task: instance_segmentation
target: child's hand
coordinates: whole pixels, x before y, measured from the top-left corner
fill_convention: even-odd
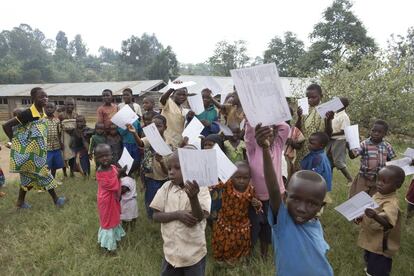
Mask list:
[[[188,121],[190,121],[194,118],[195,114],[195,112],[191,110],[189,111],[188,112],[186,116]]]
[[[212,124],[207,120],[200,120],[200,122],[205,126],[203,127],[208,127]]]
[[[262,124],[260,123],[256,126],[255,131],[255,133],[256,141],[259,146],[263,148],[268,148],[270,145],[270,141],[269,143],[268,137],[272,135],[273,129],[270,127],[262,127]]]
[[[119,178],[124,174],[126,174],[127,169],[127,165],[125,165],[125,166],[118,170],[118,178]]]
[[[156,153],[155,156],[156,161],[160,163],[163,162],[163,156],[159,155],[160,154]]]
[[[93,158],[93,154],[91,154],[93,153],[89,154],[89,160],[92,160]]]
[[[366,208],[368,209],[365,209],[365,215],[370,218],[374,218],[377,214],[375,210],[370,208]]]
[[[197,182],[196,181],[190,182],[192,181],[187,181],[184,186],[184,190],[187,194],[190,199],[191,199],[197,196],[199,192],[199,187]]]
[[[292,146],[293,143],[293,139],[292,138],[288,138],[286,141],[286,145],[288,146]]]
[[[189,138],[187,137],[183,137],[183,139],[179,145],[179,146],[177,147],[182,148],[188,145]]]
[[[135,133],[136,131],[136,129],[130,124],[126,124],[127,130],[131,133]]]
[[[192,215],[190,211],[186,210],[181,210],[183,211],[177,211],[176,213],[177,217],[177,221],[178,220],[184,224],[188,227],[192,227],[196,225],[198,221],[197,218],[196,218]]]
[[[335,113],[332,111],[328,111],[325,115],[325,116],[327,119],[328,120],[332,120],[334,117]]]
[[[121,189],[121,195],[122,195],[130,191],[130,189],[128,187],[124,186],[122,186]]]
[[[302,116],[303,112],[302,108],[299,106],[297,110],[297,116],[300,117]]]
[[[352,221],[356,224],[359,225],[362,221],[363,217],[361,216],[361,217],[356,218]]]
[[[263,211],[262,210],[262,206],[263,206],[261,201],[256,198],[252,198],[251,203],[254,208],[256,211],[257,212]]]

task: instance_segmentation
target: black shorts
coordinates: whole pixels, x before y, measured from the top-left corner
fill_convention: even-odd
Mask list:
[[[249,217],[251,225],[252,225],[251,230],[251,241],[252,247],[254,247],[258,239],[269,244],[271,243],[271,228],[268,222],[267,215],[267,214],[269,207],[269,200],[265,200],[267,201],[261,201],[263,205],[262,210],[264,211],[257,214],[255,210],[251,205],[249,208]]]
[[[175,267],[168,263],[164,257],[163,261],[162,266],[161,276],[205,276],[206,256],[204,256],[199,262],[191,266],[185,267]]]
[[[364,255],[364,259],[366,264],[367,272],[369,275],[376,276],[386,276],[390,275],[392,266],[392,259],[388,257],[378,254],[365,250]]]

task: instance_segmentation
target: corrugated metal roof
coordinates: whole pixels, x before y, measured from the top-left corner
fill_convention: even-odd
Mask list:
[[[108,89],[112,90],[114,95],[121,95],[124,88],[131,88],[135,95],[140,94],[143,92],[149,91],[158,86],[164,83],[162,80],[145,80],[143,81],[133,81],[111,82],[96,82],[74,83],[39,84],[16,84],[0,85],[0,96],[6,97],[17,96],[30,96],[30,90],[34,87],[38,86],[43,88],[49,96],[100,96],[104,89]]]
[[[307,78],[282,77],[280,76],[282,87],[286,97],[300,96],[304,94],[307,86],[312,83],[312,80]],[[184,82],[189,81],[193,81],[197,83],[196,85],[187,88],[190,93],[194,93],[199,92],[206,87],[205,82],[208,76],[203,76],[183,75],[176,79]],[[223,89],[224,91],[229,92],[233,92],[233,81],[231,77],[223,77],[211,76]],[[167,91],[167,87],[165,87],[159,91],[163,93]]]

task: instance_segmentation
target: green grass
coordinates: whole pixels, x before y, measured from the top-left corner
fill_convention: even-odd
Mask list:
[[[146,218],[143,202],[143,194],[139,194],[139,206],[140,218],[136,228],[128,233],[126,238],[121,241],[119,249],[114,257],[103,254],[97,243],[98,218],[96,208],[96,195],[97,185],[93,180],[85,181],[79,177],[67,180],[58,189],[58,193],[69,198],[68,204],[62,209],[55,209],[48,194],[32,192],[28,193],[27,200],[33,207],[30,211],[15,211],[14,206],[18,188],[18,183],[10,183],[3,189],[8,195],[0,200],[0,253],[1,275],[115,275],[119,274],[132,275],[159,275],[162,256],[162,243],[159,224],[153,223]],[[362,250],[356,246],[358,227],[348,222],[332,208],[346,199],[347,191],[344,178],[335,171],[333,197],[334,203],[328,206],[322,218],[326,238],[331,247],[328,256],[336,275],[363,275]],[[403,216],[401,250],[394,258],[393,275],[414,275],[414,223],[405,224],[405,203],[403,199],[408,185],[408,180],[398,192]],[[235,267],[224,267],[216,263],[211,256],[210,241],[208,244],[207,275],[274,275],[274,267],[272,258],[265,262],[261,261],[256,251],[250,265],[242,264]],[[348,163],[354,176],[360,164],[358,159]],[[405,145],[394,143],[398,152],[403,152]],[[209,241],[212,233],[207,229],[206,234]]]

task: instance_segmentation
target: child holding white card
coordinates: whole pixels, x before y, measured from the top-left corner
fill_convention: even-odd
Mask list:
[[[224,142],[224,151],[229,159],[234,163],[238,162],[239,161],[247,160],[246,149],[245,141],[241,140],[242,132],[239,125],[230,125],[229,127],[232,132],[233,135],[229,137],[229,139]]]
[[[139,167],[140,163],[135,160],[134,161],[128,173],[127,174],[125,170],[120,173],[121,197],[120,203],[121,209],[121,214],[120,218],[124,227],[128,230],[130,227],[134,228],[136,221],[137,216],[138,218],[137,194],[136,189],[136,182],[133,175]]]
[[[249,165],[246,161],[236,162],[237,170],[233,175],[230,180],[225,183],[220,183],[212,187],[211,190],[219,189],[223,189],[222,199],[223,203],[223,207],[219,212],[218,219],[213,225],[212,245],[214,258],[219,261],[224,261],[229,263],[233,263],[244,257],[248,256],[251,250],[251,227],[248,214],[249,206],[253,206],[256,211],[260,213],[262,205],[260,200],[256,199],[253,186],[249,183],[251,178]]]
[[[205,276],[206,257],[207,251],[205,233],[206,222],[205,218],[209,215],[211,200],[207,187],[199,187],[197,183],[188,181],[184,183],[179,159],[178,152],[174,152],[168,159],[168,172],[169,180],[157,192],[150,206],[154,211],[153,217],[154,221],[161,223],[161,232],[164,243],[163,244],[164,259],[162,265],[161,275],[182,275]]]
[[[144,173],[144,179],[143,184],[145,191],[144,199],[148,218],[152,219],[153,211],[149,206],[158,190],[168,179],[168,171],[166,165],[166,161],[164,157],[156,153],[150,144],[146,137],[140,138],[132,125],[127,125],[128,130],[133,134],[137,145],[144,148],[144,158],[142,162],[142,170]],[[157,115],[153,117],[152,121],[157,128],[162,138],[165,140],[164,135],[166,128],[167,130],[166,119],[163,115]],[[174,148],[170,145],[171,149]]]
[[[390,165],[383,168],[379,171],[376,184],[378,192],[373,196],[373,200],[380,206],[375,209],[366,209],[365,214],[362,218],[360,233],[358,239],[358,245],[365,250],[364,257],[366,268],[365,272],[369,275],[377,276],[380,275],[390,275],[392,264],[392,257],[398,252],[400,244],[400,230],[401,216],[398,204],[398,198],[395,191],[400,188],[404,181],[405,177],[404,171],[399,167]]]

